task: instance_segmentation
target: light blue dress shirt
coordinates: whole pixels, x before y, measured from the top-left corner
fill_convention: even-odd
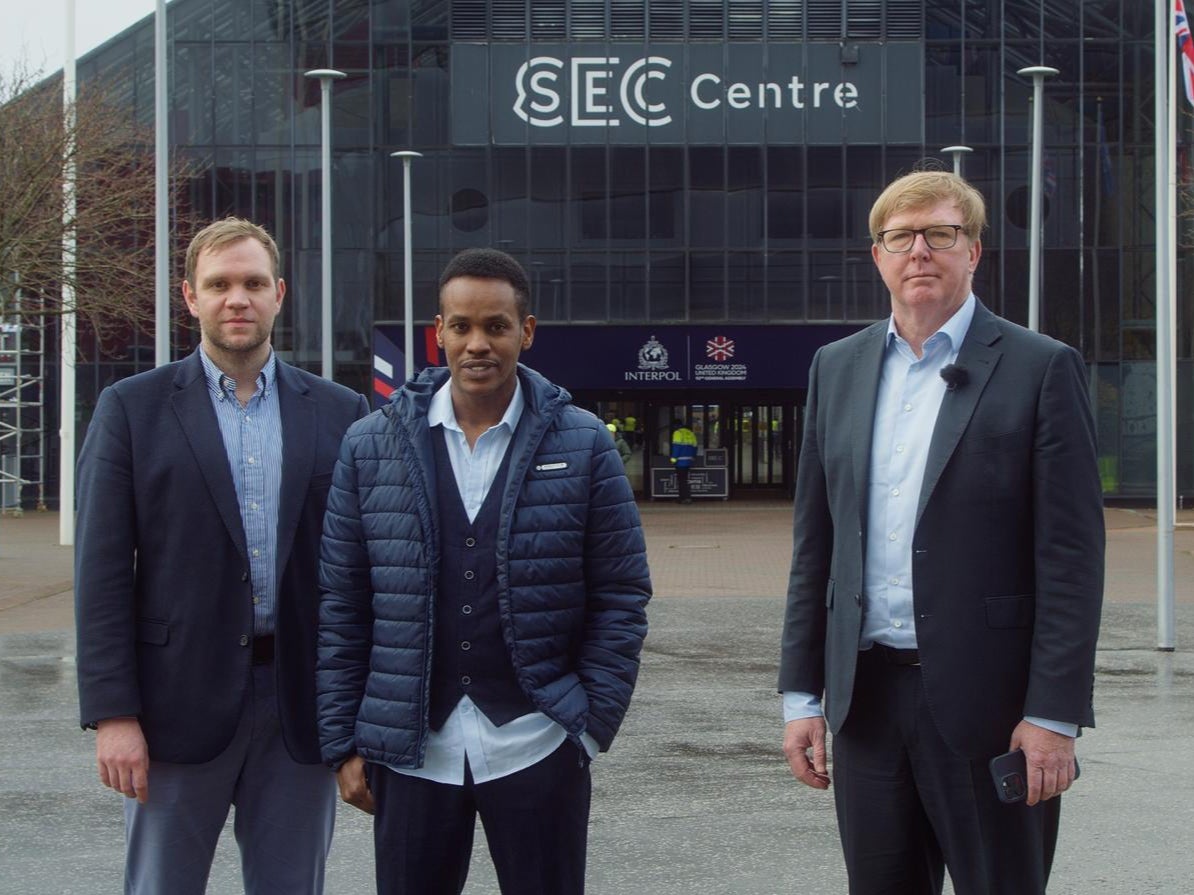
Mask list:
[[[246,539],[253,592],[254,635],[273,634],[276,614],[277,529],[283,455],[283,446],[279,400],[276,391],[276,358],[272,351],[257,380],[257,389],[244,407],[236,397],[237,382],[219,370],[200,346],[200,358],[228,459]]]
[[[564,728],[541,712],[527,714],[498,727],[492,723],[468,696],[463,696],[439,731],[430,731],[423,766],[417,769],[391,768],[396,772],[451,785],[463,785],[466,758],[474,782],[482,783],[500,778],[529,767],[551,755],[567,738]],[[475,520],[500,468],[524,409],[524,400],[520,381],[501,421],[480,435],[471,450],[455,415],[448,381],[433,395],[428,412],[428,426],[442,426],[453,474],[469,520]],[[597,743],[586,733],[581,738],[591,759],[598,753]]]
[[[859,647],[862,651],[877,643],[897,649],[916,649],[911,550],[917,510],[933,432],[946,389],[940,370],[955,362],[974,315],[977,299],[971,293],[957,312],[923,343],[921,358],[897,332],[893,318],[889,318],[872,431],[867,512],[866,550],[864,560],[863,619]],[[821,715],[820,699],[810,694],[784,693],[784,721]],[[1076,735],[1077,725],[1028,718],[1038,726],[1071,736]]]

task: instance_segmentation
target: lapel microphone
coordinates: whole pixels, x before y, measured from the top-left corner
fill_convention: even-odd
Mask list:
[[[967,368],[963,365],[957,364],[948,364],[941,369],[939,374],[946,384],[947,391],[953,391],[962,386],[966,385],[969,380],[969,376]]]

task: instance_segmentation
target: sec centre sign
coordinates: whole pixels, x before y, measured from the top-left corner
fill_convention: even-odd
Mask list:
[[[669,144],[769,143],[773,144],[920,143],[923,115],[923,53],[919,44],[740,44],[455,44],[451,48],[452,140],[457,145]]]

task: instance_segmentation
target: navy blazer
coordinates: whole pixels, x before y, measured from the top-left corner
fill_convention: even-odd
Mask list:
[[[249,678],[253,624],[252,590],[245,538],[230,468],[198,351],[185,359],[117,382],[102,392],[79,456],[75,588],[80,715],[84,727],[110,717],[135,716],[140,720],[152,761],[201,764],[217,756],[233,738]],[[287,749],[298,762],[319,762],[314,703],[315,646],[319,600],[318,573],[319,541],[332,470],[346,427],[369,411],[362,395],[279,361],[275,378],[284,440],[277,534],[276,673],[280,722]]]
[[[942,737],[957,753],[972,758],[988,758],[1006,750],[1014,727],[1026,715],[1093,727],[1092,684],[1103,588],[1104,527],[1094,428],[1082,359],[1073,348],[997,317],[979,303],[956,362],[968,369],[968,381],[945,394],[932,435],[912,543],[914,613],[926,701]],[[873,423],[887,324],[886,320],[821,349],[813,360],[795,502],[794,549],[782,647],[779,689],[824,694],[827,724],[834,733],[841,729],[850,709],[862,619],[863,563],[866,552],[868,481]]]

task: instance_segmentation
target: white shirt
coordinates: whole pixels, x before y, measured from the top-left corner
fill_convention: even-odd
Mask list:
[[[498,727],[493,724],[468,696],[463,695],[439,731],[429,731],[424,763],[421,768],[391,768],[396,772],[451,785],[463,785],[466,758],[474,782],[481,783],[500,778],[532,766],[552,754],[567,737],[564,728],[541,712],[527,714]],[[516,382],[515,392],[500,422],[480,435],[471,450],[454,412],[449,380],[433,395],[428,411],[428,426],[442,426],[447,450],[456,484],[470,522],[474,521],[492,485],[505,456],[525,406],[520,382]],[[591,759],[598,753],[597,742],[583,733],[582,741]]]

